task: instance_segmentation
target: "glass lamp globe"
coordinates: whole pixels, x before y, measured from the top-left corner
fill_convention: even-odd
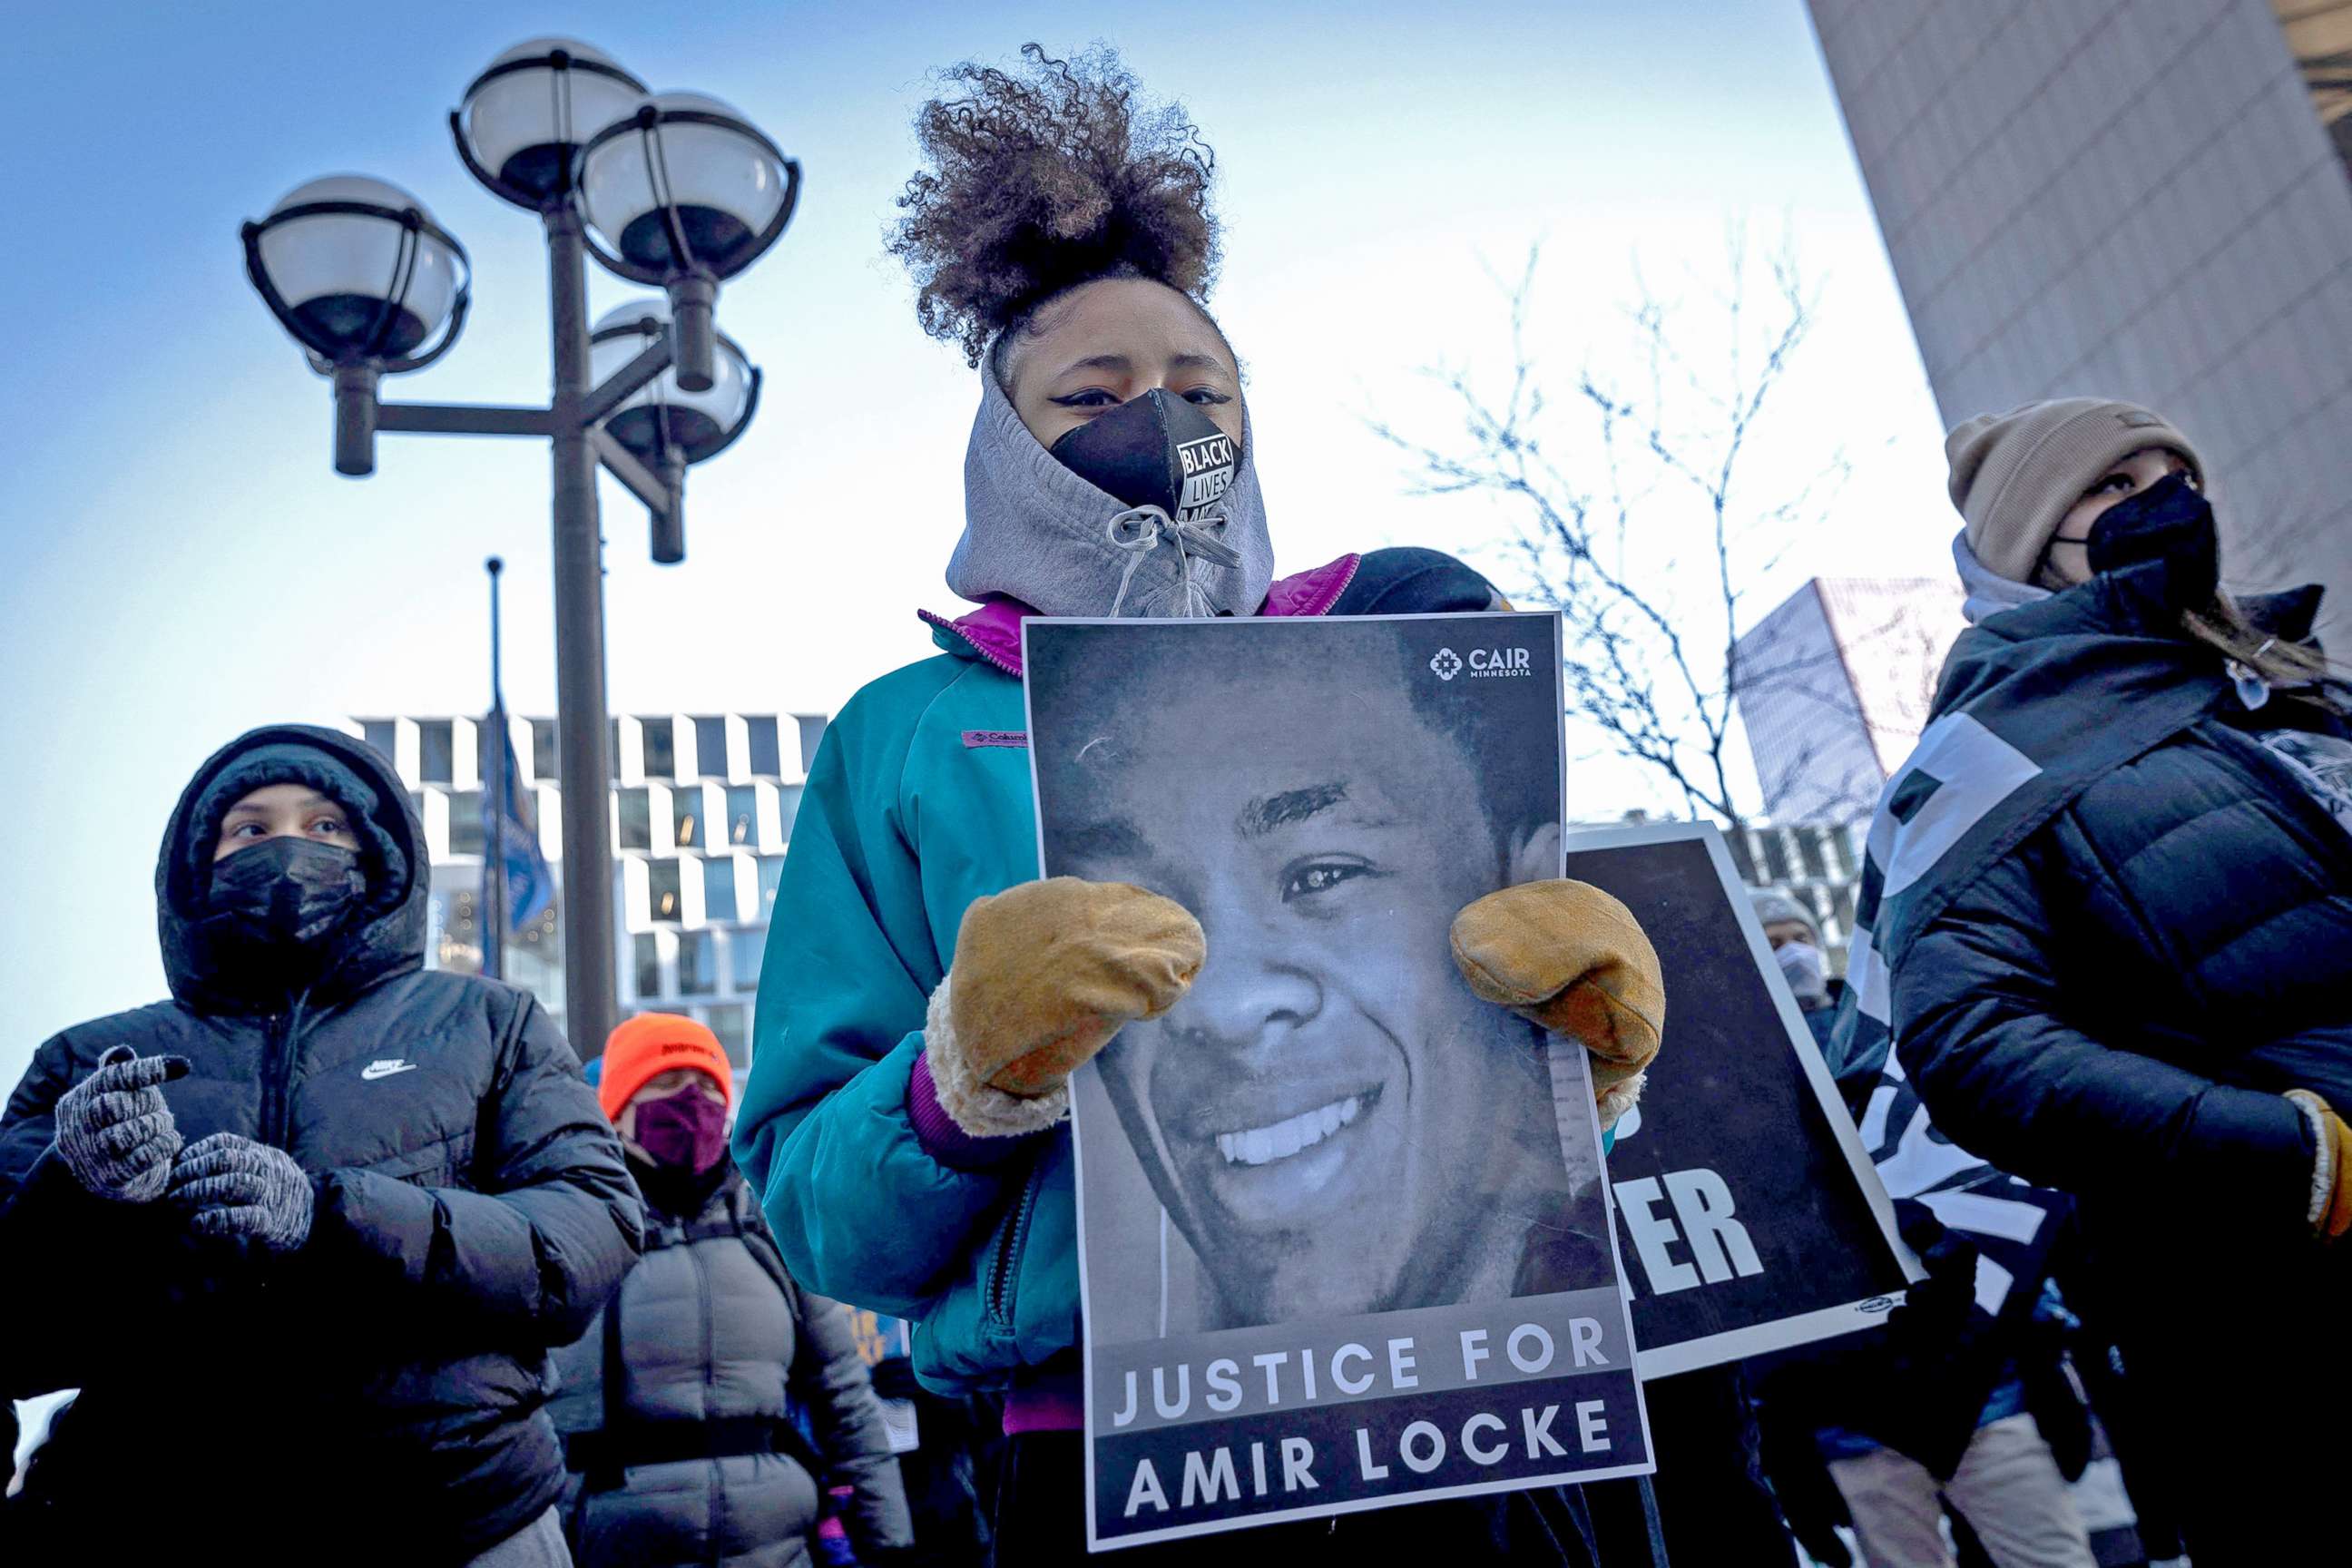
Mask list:
[[[748,266],[774,237],[773,228],[790,198],[793,165],[775,145],[730,106],[704,95],[674,91],[651,97],[639,103],[632,119],[609,126],[592,141],[583,155],[581,183],[587,217],[620,258],[646,273],[667,276],[698,269],[723,279]],[[672,222],[687,253],[680,255],[674,241]]]
[[[698,462],[724,447],[745,425],[751,412],[755,375],[744,353],[730,339],[719,335],[713,358],[713,384],[707,392],[682,391],[675,370],[667,371],[607,416],[604,428],[635,456],[649,465],[658,464],[668,447],[676,447],[688,462]],[[667,301],[656,299],[630,302],[607,312],[597,321],[591,340],[591,369],[593,379],[603,382],[667,331],[670,314]]]
[[[576,151],[600,131],[633,111],[647,89],[595,47],[573,38],[549,37],[531,39],[502,52],[468,89],[452,124],[469,167],[493,192],[512,202],[535,208],[570,186]]]
[[[462,288],[463,253],[412,195],[384,181],[342,174],[312,181],[288,194],[258,226],[254,238],[259,267],[289,310],[289,326],[304,343],[331,360],[349,354],[394,360],[418,348],[448,321]]]

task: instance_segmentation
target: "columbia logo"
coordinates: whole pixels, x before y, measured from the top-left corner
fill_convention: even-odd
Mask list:
[[[1450,647],[1442,647],[1430,660],[1429,667],[1442,681],[1451,681],[1459,674],[1463,667],[1462,660]]]

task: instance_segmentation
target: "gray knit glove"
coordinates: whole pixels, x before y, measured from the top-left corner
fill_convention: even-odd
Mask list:
[[[170,1173],[172,1200],[193,1210],[192,1228],[201,1235],[227,1237],[250,1237],[277,1251],[297,1247],[307,1238],[312,1223],[314,1198],[310,1177],[293,1158],[279,1149],[225,1131],[204,1138],[183,1152]]]
[[[160,1086],[187,1075],[191,1065],[185,1058],[138,1057],[131,1046],[115,1046],[102,1054],[96,1070],[61,1095],[54,1108],[54,1140],[60,1158],[86,1189],[100,1196],[121,1202],[148,1203],[164,1193],[183,1141]]]

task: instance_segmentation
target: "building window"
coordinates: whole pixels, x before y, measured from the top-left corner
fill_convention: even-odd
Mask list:
[[[784,842],[789,842],[803,791],[803,785],[783,785],[780,790],[780,826]]]
[[[782,773],[777,720],[772,716],[747,718],[749,771],[755,775],[777,777]]]
[[[677,972],[678,991],[681,995],[707,994],[718,991],[715,935],[709,931],[691,931],[679,933]]]
[[[1776,885],[1792,880],[1793,874],[1789,857],[1786,835],[1776,829],[1768,829],[1760,836],[1766,868],[1766,880]]]
[[[419,724],[420,750],[419,777],[425,783],[451,784],[454,778],[454,739],[452,723],[446,720],[424,721]]]
[[[483,954],[478,920],[480,902],[474,889],[467,888],[434,894],[427,900],[428,952],[434,955],[434,967],[461,973],[479,973]]]
[[[480,856],[486,852],[486,841],[481,819],[482,795],[479,791],[453,791],[448,795],[448,851],[453,856]]]
[[[755,843],[758,838],[757,811],[757,792],[751,785],[730,786],[726,792],[726,805],[728,819],[727,843],[739,846]]]
[[[533,778],[541,783],[560,778],[556,728],[553,721],[534,719],[529,721],[531,737]]]
[[[2273,0],[2273,8],[2284,31],[2287,44],[2309,92],[2313,108],[2339,157],[2352,173],[2352,5],[2341,0]]]
[[[698,775],[706,778],[723,778],[728,775],[727,723],[725,718],[698,717],[692,720],[696,742]]]
[[[469,720],[477,733],[476,758],[478,780],[485,788],[488,787],[498,768],[504,765],[500,756],[499,727],[486,719]]]
[[[734,988],[740,992],[753,992],[757,989],[763,963],[766,930],[755,927],[738,929],[730,933],[730,947],[733,968]]]
[[[1832,835],[1830,840],[1839,878],[1852,879],[1858,875],[1850,831],[1839,831]]]
[[[674,859],[661,859],[648,862],[649,915],[652,920],[675,922],[681,919],[680,877],[679,862]]]
[[[772,920],[784,860],[783,856],[761,856],[758,862],[758,880],[760,894],[758,918],[763,921]]]
[[[740,918],[736,904],[736,880],[734,861],[731,857],[721,855],[703,859],[702,864],[706,920],[719,922],[732,922]]]
[[[1726,836],[1727,847],[1740,879],[1751,887],[1759,884],[1751,841],[1756,835],[1751,830],[1732,833]]]
[[[1822,830],[1818,827],[1800,826],[1794,829],[1798,856],[1805,875],[1817,879],[1827,879],[1829,874],[1823,850]]]
[[[676,776],[674,722],[667,719],[648,719],[640,721],[643,746],[644,771],[647,777],[671,778]]]
[[[747,1009],[741,1003],[711,1005],[707,1011],[706,1021],[724,1050],[731,1065],[739,1069],[749,1065],[749,1038]]]
[[[654,1000],[660,996],[662,989],[657,938],[651,933],[638,933],[633,937],[636,996],[642,1002]]]
[[[393,762],[396,754],[396,723],[388,720],[371,720],[362,721],[362,737],[366,744],[382,754],[387,763]]]
[[[674,843],[681,849],[702,846],[707,837],[707,825],[702,820],[704,793],[698,786],[677,789],[673,797]]]
[[[616,800],[620,847],[625,849],[647,850],[651,847],[649,799],[647,791],[641,787],[618,791]]]
[[[795,716],[801,747],[800,772],[804,774],[815,756],[826,725],[826,720],[821,716]]]

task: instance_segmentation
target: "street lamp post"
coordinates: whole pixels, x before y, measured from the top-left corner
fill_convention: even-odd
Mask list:
[[[672,564],[684,555],[683,486],[687,467],[708,460],[732,444],[749,425],[758,405],[761,375],[731,338],[714,332],[709,386],[698,392],[686,391],[681,373],[674,367],[614,409],[593,434],[600,449],[618,447],[619,454],[604,451],[608,466],[625,457],[659,483],[668,504],[653,511],[652,559]],[[599,319],[590,337],[593,372],[612,375],[637,352],[663,340],[674,324],[660,300],[645,300],[620,306]]]
[[[541,215],[549,247],[552,393],[546,407],[382,402],[381,377],[429,365],[455,343],[470,303],[470,270],[462,247],[410,195],[383,182],[344,175],[305,184],[243,232],[248,275],[266,303],[334,388],[334,467],[348,477],[372,473],[377,432],[539,437],[551,446],[553,556],[568,1034],[583,1056],[597,1053],[617,1019],[598,466],[612,471],[650,510],[656,562],[681,561],[684,468],[732,443],[755,409],[759,374],[712,321],[718,284],[747,268],[780,237],[797,203],[800,165],[729,107],[696,94],[653,95],[607,57],[575,40],[543,37],[506,51],[471,86],[449,121],[460,160],[493,195]],[[621,278],[662,288],[667,300],[624,307],[601,323],[605,340],[637,352],[600,355],[588,321],[586,260],[592,256]]]

